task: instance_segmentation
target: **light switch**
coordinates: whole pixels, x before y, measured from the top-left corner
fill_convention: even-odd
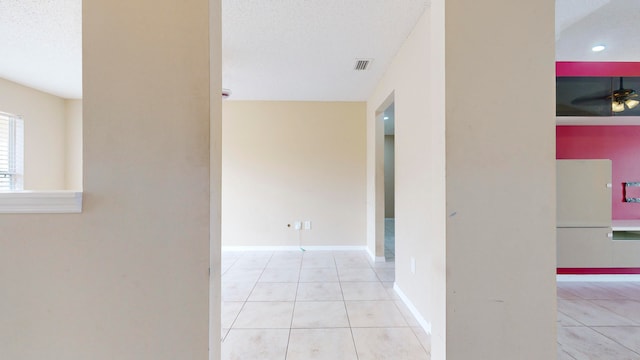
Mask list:
[[[304,230],[311,230],[311,222],[310,220],[306,220],[305,222],[304,220]]]

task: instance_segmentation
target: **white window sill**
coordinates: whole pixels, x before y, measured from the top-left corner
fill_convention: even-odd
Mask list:
[[[83,193],[75,191],[63,191],[29,191],[7,192],[0,192],[0,213],[37,213],[41,214],[46,213],[82,213],[82,199]]]

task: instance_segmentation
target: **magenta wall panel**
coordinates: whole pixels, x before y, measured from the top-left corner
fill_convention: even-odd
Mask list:
[[[623,196],[624,182],[640,182],[640,126],[556,126],[556,159],[612,159],[612,219],[640,219],[640,203],[626,203]]]
[[[621,76],[628,77],[640,77],[640,62],[556,62],[556,77],[570,77],[574,76],[581,77],[597,77],[601,76],[608,77],[617,77]]]

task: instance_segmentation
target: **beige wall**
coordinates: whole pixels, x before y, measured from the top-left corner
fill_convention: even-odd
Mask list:
[[[26,190],[82,190],[82,100],[73,100],[65,99],[43,92],[0,78],[0,111],[6,112],[22,116],[25,124],[25,164],[24,185]]]
[[[298,246],[300,237],[303,245],[326,246],[365,246],[365,104],[345,102],[276,102],[224,101],[223,106],[223,183],[222,188],[223,246]],[[298,233],[292,227],[296,220],[312,220],[312,229]]]
[[[381,117],[375,115],[393,98],[396,106],[396,284],[432,328],[432,359],[550,359],[556,357],[555,313],[555,237],[554,70],[554,43],[553,32],[554,2],[549,0],[522,5],[498,1],[480,3],[464,0],[434,1],[401,49],[368,102],[367,229],[368,249],[377,255],[381,254],[379,221],[382,216],[382,133]],[[515,83],[526,84],[528,91],[537,94],[533,102],[498,96]],[[412,256],[416,262],[415,275],[409,270]]]
[[[446,124],[446,269],[446,360],[484,359],[501,360],[524,359],[556,359],[556,336],[555,157],[555,107],[554,0],[545,0],[528,2],[455,0],[432,0],[433,35],[438,35],[431,48],[433,57],[440,58],[433,74],[442,74],[434,81],[440,96],[431,106],[445,110],[436,120],[444,119]],[[433,360],[443,359],[445,345],[436,340]],[[529,96],[508,96],[525,88]]]
[[[65,100],[65,188],[71,190],[82,190],[82,100]]]
[[[61,98],[0,78],[0,111],[22,116],[24,121],[25,147],[24,152],[25,160],[24,188],[28,190],[56,190],[65,189],[65,140],[66,136],[65,129],[65,100]]]
[[[384,181],[385,191],[385,218],[395,218],[395,196],[394,192],[395,188],[395,175],[394,177],[395,169],[394,163],[395,159],[394,152],[395,154],[394,135],[385,135],[384,140],[384,165],[385,177]]]
[[[134,1],[93,0],[83,2],[84,142],[84,205],[82,214],[58,215],[0,215],[0,274],[2,319],[0,323],[0,358],[16,360],[51,359],[79,360],[126,359],[206,359],[208,355],[209,279],[209,171],[209,51],[208,0],[138,0]],[[219,53],[219,38],[212,37],[213,51]]]
[[[423,317],[438,331],[444,322],[445,272],[444,233],[445,229],[444,202],[444,122],[431,120],[431,100],[429,96],[430,68],[429,48],[430,42],[429,11],[428,9],[398,53],[367,104],[368,138],[368,226],[368,246],[370,251],[381,257],[383,252],[381,241],[375,244],[376,228],[375,224],[384,213],[376,209],[376,190],[380,195],[382,175],[377,170],[382,162],[381,154],[374,158],[376,147],[383,146],[376,138],[382,139],[382,118],[376,115],[376,111],[386,109],[388,96],[392,93],[395,103],[395,240],[396,284],[407,296]],[[411,257],[416,261],[416,274],[411,273]],[[437,331],[433,336],[442,336]]]

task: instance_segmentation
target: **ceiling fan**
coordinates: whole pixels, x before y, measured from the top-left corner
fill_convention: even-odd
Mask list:
[[[637,98],[639,96],[635,90],[631,89],[624,89],[623,82],[623,77],[620,77],[620,88],[612,93],[613,94],[607,98],[611,98],[612,104],[612,112],[621,112],[625,110],[625,108],[632,109],[636,107],[640,102]]]
[[[571,103],[576,105],[585,104],[606,100],[611,102],[611,110],[616,113],[622,112],[626,109],[632,109],[636,107],[640,104],[639,94],[633,89],[625,89],[623,83],[623,77],[620,77],[620,88],[605,96],[587,97],[581,97],[573,100]]]

